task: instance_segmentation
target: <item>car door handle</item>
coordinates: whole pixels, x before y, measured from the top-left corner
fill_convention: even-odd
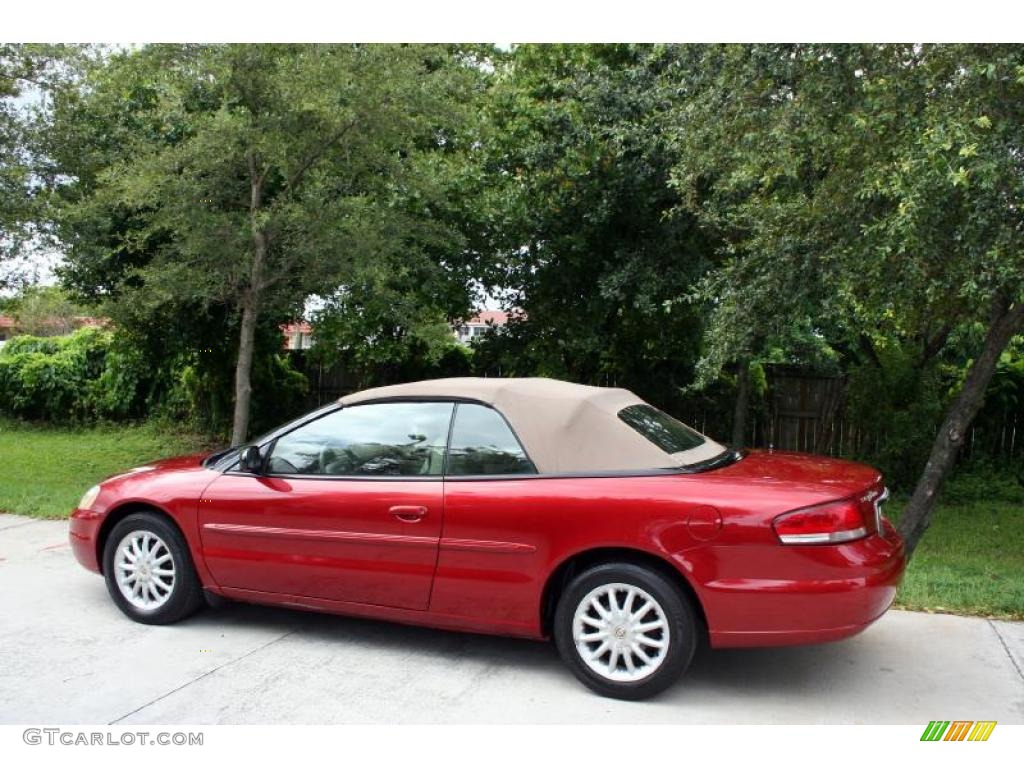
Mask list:
[[[426,516],[428,509],[423,506],[393,506],[389,508],[389,512],[401,521],[411,523],[419,522],[422,518]]]

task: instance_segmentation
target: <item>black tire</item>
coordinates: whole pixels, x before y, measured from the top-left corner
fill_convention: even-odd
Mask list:
[[[205,606],[215,610],[219,609],[231,604],[231,600],[225,597],[216,594],[204,588],[203,593]]]
[[[159,514],[146,512],[130,514],[115,525],[106,539],[103,555],[103,571],[108,591],[115,604],[130,618],[137,622],[158,625],[174,623],[192,614],[205,604],[203,591],[194,567],[193,561],[187,544],[176,526]],[[135,605],[127,599],[118,583],[116,572],[115,556],[122,541],[132,533],[148,533],[158,538],[166,546],[166,552],[170,554],[174,573],[169,594],[159,606],[148,609]],[[164,550],[160,548],[159,553],[163,556]]]
[[[697,618],[689,599],[675,584],[655,570],[630,563],[611,563],[593,567],[577,575],[567,586],[560,597],[554,617],[553,632],[558,650],[564,662],[585,685],[603,696],[629,700],[640,700],[654,696],[675,683],[691,663],[698,641]],[[597,591],[611,585],[624,585],[642,590],[637,596],[645,593],[656,605],[630,625],[628,621],[624,625],[641,628],[649,623],[659,623],[659,608],[668,632],[657,628],[644,633],[645,641],[663,642],[667,633],[667,647],[662,655],[648,665],[637,655],[630,654],[630,663],[637,662],[642,674],[644,664],[653,669],[638,679],[613,679],[595,670],[583,657],[574,639],[574,627],[577,609]],[[611,651],[591,656],[593,664],[608,669],[613,675],[629,675],[623,653],[613,670]],[[601,650],[604,640],[594,640],[582,645],[593,654]],[[615,591],[618,609],[624,609],[628,599],[620,588]],[[610,610],[610,596],[598,593],[596,597],[606,610]],[[609,639],[615,642],[616,633],[629,631],[615,626]],[[631,633],[618,641],[626,645],[638,634]],[[662,649],[650,650],[646,645],[640,644],[645,654],[649,651],[656,656]],[[596,608],[586,614],[591,617],[598,617]],[[606,631],[595,627],[596,632]]]

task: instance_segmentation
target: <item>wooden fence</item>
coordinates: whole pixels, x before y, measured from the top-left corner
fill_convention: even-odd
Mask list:
[[[751,408],[747,426],[746,445],[750,447],[771,448],[838,456],[863,456],[877,453],[888,436],[862,427],[845,416],[847,380],[843,377],[826,377],[810,374],[795,366],[769,365],[766,369],[768,389],[766,401]],[[998,460],[1024,458],[1024,413],[1008,412],[1000,418],[988,418],[973,427],[963,449],[963,456],[986,455]],[[358,385],[339,365],[326,369],[302,354],[294,354],[293,361],[309,380],[308,408],[317,407],[356,389]],[[714,415],[705,408],[695,404],[692,408],[683,407],[677,416],[698,430],[721,440],[729,440],[730,423],[723,423],[723,410],[731,414],[731,408],[719,409]],[[607,381],[606,386],[614,386],[615,382]]]
[[[831,455],[853,456],[877,453],[889,436],[874,430],[866,430],[845,416],[846,379],[842,377],[824,377],[812,375],[790,366],[766,366],[768,393],[765,412],[758,418],[752,418],[747,431],[748,445]],[[986,455],[996,460],[1011,460],[1024,455],[1024,412],[1008,411],[1000,416],[990,415],[974,424],[962,449],[962,459],[977,455]]]

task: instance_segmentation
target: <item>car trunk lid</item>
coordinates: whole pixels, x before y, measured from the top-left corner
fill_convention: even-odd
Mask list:
[[[717,478],[749,481],[754,484],[785,485],[792,488],[803,486],[809,491],[822,494],[832,498],[841,498],[869,490],[881,483],[881,474],[872,467],[847,460],[802,453],[765,450],[750,450],[744,452],[739,460],[710,471]]]

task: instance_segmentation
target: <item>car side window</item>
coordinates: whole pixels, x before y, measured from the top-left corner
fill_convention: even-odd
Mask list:
[[[446,475],[485,475],[536,474],[536,469],[502,415],[493,408],[473,403],[459,403],[456,410],[448,454]]]
[[[348,406],[306,424],[279,438],[274,444],[267,465],[269,474],[333,475],[352,476],[438,476],[442,474],[446,441],[454,406],[452,402],[393,402]]]

